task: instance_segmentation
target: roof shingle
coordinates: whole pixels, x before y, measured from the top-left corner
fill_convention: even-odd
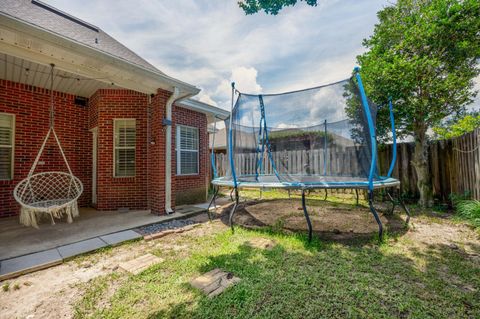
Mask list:
[[[0,11],[5,14],[51,32],[114,56],[154,72],[159,73],[163,73],[138,55],[110,36],[99,28],[44,3],[36,0],[2,0],[0,3]]]

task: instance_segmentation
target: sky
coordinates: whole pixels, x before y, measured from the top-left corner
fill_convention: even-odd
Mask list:
[[[43,0],[53,6],[99,27],[168,75],[199,87],[203,91],[195,97],[204,102],[227,109],[230,108],[231,82],[235,80],[238,91],[250,93],[276,93],[316,86],[348,78],[355,64],[355,57],[364,51],[362,40],[370,36],[377,21],[376,12],[387,5],[389,1],[371,0],[320,0],[318,7],[311,7],[302,2],[293,7],[286,8],[275,17],[262,13],[246,16],[238,6],[236,0],[88,0]]]

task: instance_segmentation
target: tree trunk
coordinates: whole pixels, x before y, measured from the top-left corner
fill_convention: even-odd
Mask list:
[[[422,122],[421,124],[415,124],[414,127],[415,149],[412,163],[415,169],[418,178],[417,182],[417,186],[419,190],[420,195],[419,204],[422,207],[431,207],[433,204],[433,192],[429,167],[428,160],[428,147],[427,128]]]

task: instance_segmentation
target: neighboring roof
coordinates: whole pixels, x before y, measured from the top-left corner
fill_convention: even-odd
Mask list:
[[[212,149],[212,145],[215,150],[225,150],[227,145],[226,141],[227,139],[226,128],[221,128],[223,129],[218,130],[214,133],[215,132],[211,132],[209,135],[209,148]],[[215,140],[213,145],[213,137],[215,134]]]
[[[155,72],[162,72],[99,28],[40,1],[34,0],[2,0],[0,3],[0,11],[13,17],[62,36],[109,54]]]

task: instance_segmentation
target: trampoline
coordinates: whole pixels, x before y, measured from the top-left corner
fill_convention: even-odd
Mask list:
[[[389,114],[393,144],[393,156],[387,173],[381,176],[378,166],[376,126],[377,112],[382,109],[368,99],[363,86],[359,68],[355,68],[353,77],[345,80],[313,88],[278,94],[247,94],[238,91],[232,82],[232,108],[230,117],[226,119],[228,167],[224,176],[217,176],[215,158],[212,147],[211,159],[214,178],[212,182],[215,190],[210,205],[215,202],[220,187],[230,187],[235,194],[234,203],[229,215],[229,223],[233,230],[233,218],[239,203],[238,190],[242,188],[264,188],[297,189],[301,191],[302,205],[308,228],[309,241],[312,239],[312,226],[305,201],[306,191],[316,189],[355,189],[357,194],[359,189],[367,190],[369,207],[379,229],[378,233],[381,241],[383,234],[383,225],[374,206],[374,190],[384,188],[393,205],[392,214],[397,201],[405,211],[409,223],[410,213],[400,197],[395,201],[388,190],[400,187],[400,181],[391,176],[396,160],[396,140],[394,116],[391,99],[388,99],[388,109],[383,114]]]

